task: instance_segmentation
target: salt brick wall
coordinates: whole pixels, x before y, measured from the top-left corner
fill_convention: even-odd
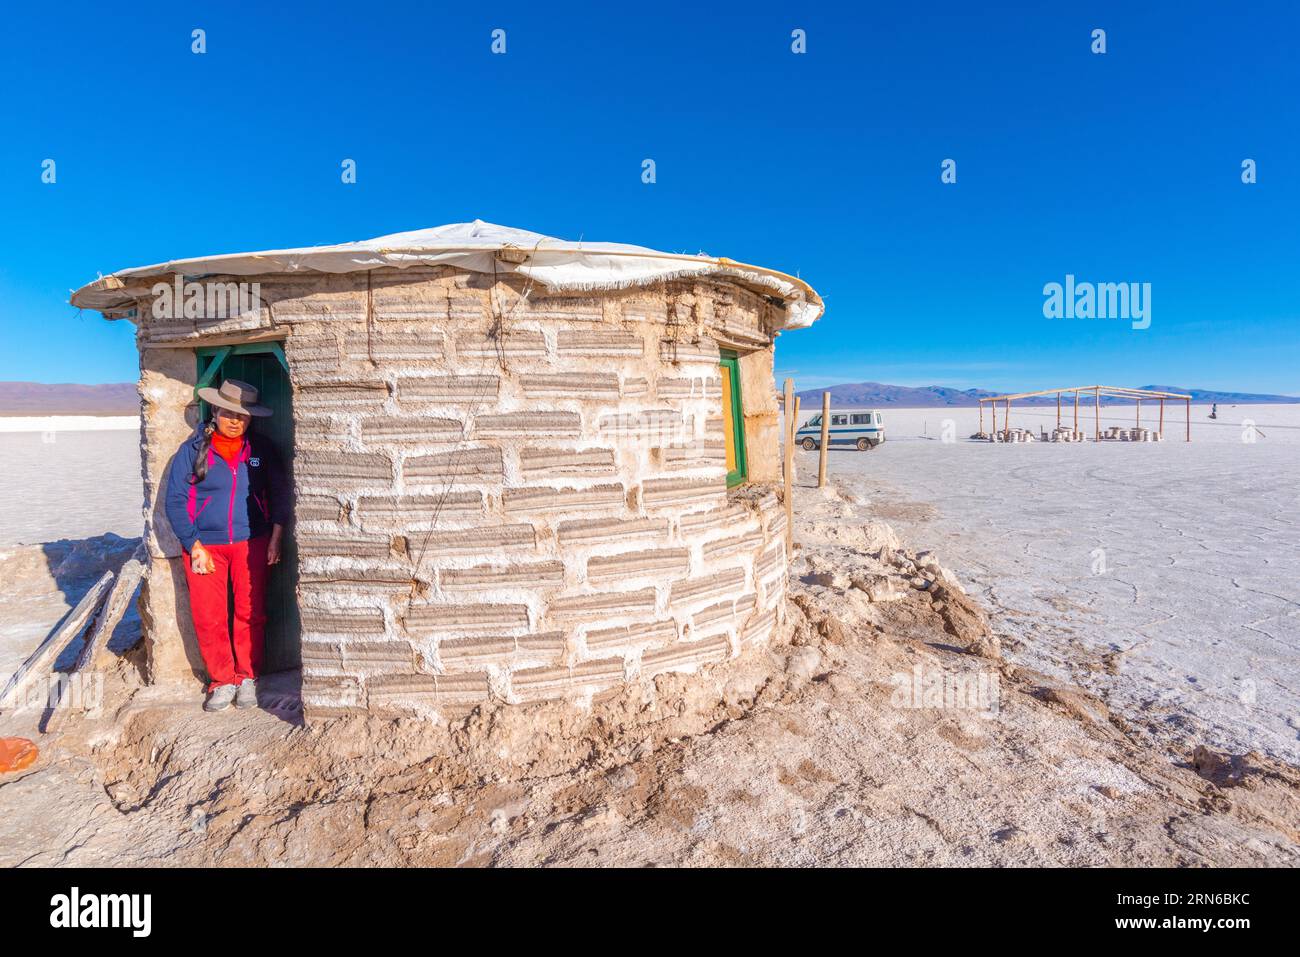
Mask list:
[[[263,316],[143,324],[141,344],[205,343],[232,333],[285,335],[295,414],[296,536],[299,550],[304,706],[309,719],[360,710],[456,715],[491,697],[510,702],[599,695],[664,671],[690,670],[737,655],[748,644],[765,642],[777,624],[785,586],[784,513],[770,487],[726,490],[718,346],[769,354],[781,308],[729,282],[671,282],[649,289],[554,294],[514,276],[499,279],[436,266],[360,274],[262,277]],[[765,412],[773,396],[759,394],[744,403]]]

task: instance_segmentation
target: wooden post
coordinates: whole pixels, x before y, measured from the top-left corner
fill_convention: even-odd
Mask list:
[[[1056,424],[1058,431],[1061,425],[1061,395],[1058,391],[1056,398],[1056,410],[1057,414],[1056,419]]]
[[[101,577],[87,592],[59,627],[47,637],[12,676],[0,693],[0,707],[4,707],[6,702],[19,691],[34,674],[55,660],[62,649],[69,640],[78,636],[107,596],[111,585],[116,576],[112,571],[105,571]]]
[[[1073,428],[1076,434],[1079,432],[1079,394],[1078,390],[1075,390],[1074,395],[1074,424]]]
[[[1159,415],[1159,433],[1162,437],[1163,433],[1164,409],[1164,399],[1160,398]]]
[[[1140,399],[1135,400],[1136,412],[1136,420],[1135,427],[1140,429]]]
[[[1008,397],[1006,401],[1006,406],[1004,412],[1004,430],[1009,433],[1010,429],[1009,419],[1010,413],[1011,401]]]
[[[984,405],[983,400],[979,400],[979,413],[980,417],[979,426],[979,430],[980,434],[984,434],[984,411],[983,413]]]
[[[1190,443],[1190,397],[1186,401],[1186,441]]]
[[[93,671],[96,665],[96,660],[104,655],[104,650],[115,628],[122,618],[141,581],[146,567],[147,555],[143,542],[120,570],[104,604],[70,670],[69,676],[89,669]],[[60,728],[70,708],[62,707],[64,686],[60,684],[58,700],[52,703],[54,708],[43,728],[44,733],[53,733]]]
[[[818,481],[818,488],[826,487],[827,477],[827,463],[829,438],[830,396],[829,392],[823,392],[821,431],[819,454]]]
[[[991,430],[994,435],[997,431],[997,425],[996,414],[997,408],[996,401],[992,401],[990,405],[992,413],[992,421]]]
[[[1094,441],[1100,441],[1100,391],[1099,387],[1095,391],[1095,436]]]
[[[793,437],[795,430],[787,424],[787,439],[785,443],[783,464],[784,500],[786,519],[786,537],[787,555],[792,558],[793,546]],[[785,409],[789,422],[793,421],[795,405],[794,384],[792,379],[788,378],[784,380],[784,399]]]

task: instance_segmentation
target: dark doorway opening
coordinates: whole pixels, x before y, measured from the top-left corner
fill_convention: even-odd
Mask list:
[[[196,387],[217,387],[227,378],[248,382],[259,390],[259,401],[274,410],[270,417],[254,420],[254,428],[276,446],[292,483],[294,440],[291,389],[286,360],[279,341],[271,341],[196,349],[198,380]],[[296,597],[298,557],[293,535],[290,527],[285,532],[282,559],[271,571],[267,587],[267,616],[264,670],[270,672],[290,670],[301,667],[301,627]],[[200,419],[206,421],[209,414],[208,404],[200,402]]]

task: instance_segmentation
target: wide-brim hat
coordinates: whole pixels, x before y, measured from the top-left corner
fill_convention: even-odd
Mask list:
[[[270,407],[258,404],[259,390],[250,384],[232,379],[226,379],[219,388],[206,387],[198,389],[198,397],[211,405],[252,416],[261,417],[271,416],[274,412]]]

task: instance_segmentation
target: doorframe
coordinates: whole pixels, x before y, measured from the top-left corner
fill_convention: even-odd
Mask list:
[[[727,473],[726,484],[729,489],[744,483],[748,475],[744,427],[744,414],[740,375],[739,354],[733,350],[721,349],[719,365],[727,367],[731,396],[731,423],[724,423],[724,427],[731,430],[736,467]]]
[[[261,342],[240,343],[217,346],[199,347],[195,349],[198,378],[194,387],[194,396],[199,404],[199,417],[201,421],[206,418],[208,404],[199,397],[199,390],[210,386],[226,359],[233,355],[262,354],[271,354],[275,356],[286,373],[290,371],[280,340],[268,340]],[[205,366],[204,359],[212,360]]]
[[[291,530],[292,524],[286,530],[284,544],[284,560],[272,570],[268,582],[267,601],[271,600],[276,576],[289,576],[284,579],[283,634],[289,642],[273,653],[268,649],[265,666],[279,670],[301,668],[302,627],[296,595],[296,584],[299,571],[296,541]],[[212,385],[229,357],[249,355],[274,356],[285,374],[286,392],[290,397],[292,392],[288,376],[289,370],[281,339],[266,340],[194,347],[197,379],[194,388],[194,396],[198,403],[200,422],[205,421],[210,411],[208,404],[198,396],[198,390]],[[295,447],[279,448],[284,467],[290,470]],[[270,621],[273,610],[268,606],[268,640],[272,634]],[[292,416],[289,420],[292,429]]]

